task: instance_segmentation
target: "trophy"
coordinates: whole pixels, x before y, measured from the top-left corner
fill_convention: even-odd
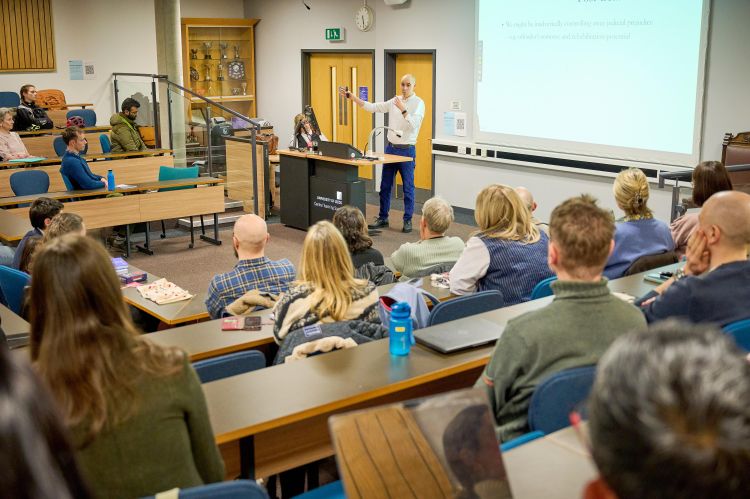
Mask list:
[[[205,64],[202,66],[205,71],[204,81],[212,81],[211,74],[211,66],[207,64]]]
[[[246,82],[242,82],[241,84],[242,90],[242,95],[246,95],[247,84]]]
[[[220,62],[217,67],[218,73],[217,80],[219,81],[223,81],[225,80],[224,73],[224,65]]]
[[[239,59],[240,57],[240,47],[239,45],[235,45],[233,46],[234,52],[234,57],[235,59]]]
[[[199,58],[197,56],[198,49],[192,48],[194,49],[190,49],[191,55],[191,59],[195,59]]]
[[[241,92],[241,89],[238,87],[234,87],[230,89],[232,90],[231,91],[232,95],[237,96],[239,96]]]
[[[227,59],[228,57],[226,52],[228,48],[229,44],[224,42],[223,42],[219,44],[221,53],[221,58],[223,59]]]
[[[212,46],[212,42],[203,42],[203,46],[205,51],[205,54],[204,59],[212,59],[210,52]]]

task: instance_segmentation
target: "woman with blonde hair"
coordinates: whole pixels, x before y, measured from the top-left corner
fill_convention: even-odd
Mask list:
[[[7,161],[14,159],[28,158],[31,157],[18,133],[12,131],[14,124],[13,112],[10,108],[0,107],[0,160]]]
[[[186,354],[180,350],[159,346],[139,334],[132,322],[121,293],[119,280],[104,247],[93,239],[74,234],[69,234],[45,243],[35,256],[30,298],[31,356],[37,372],[57,403],[64,423],[70,431],[82,472],[95,497],[126,498],[147,496],[176,487],[184,488],[224,480],[223,464],[214,439],[201,386]]]
[[[277,343],[281,343],[284,338],[290,331],[321,322],[327,323],[340,321],[359,320],[378,323],[380,319],[378,315],[378,294],[376,286],[366,280],[356,279],[350,254],[342,235],[330,221],[320,221],[309,229],[304,241],[298,281],[282,296],[273,309],[275,319],[274,334]]]
[[[615,246],[604,270],[604,275],[610,279],[618,278],[624,275],[628,268],[639,258],[643,256],[660,254],[674,250],[674,242],[668,225],[660,220],[655,219],[647,204],[650,192],[647,177],[640,169],[630,168],[619,173],[614,181],[613,192],[618,208],[624,212],[624,218],[616,223]]]
[[[320,141],[329,141],[321,131],[314,128],[307,115],[302,112],[294,117],[295,135],[294,139],[295,147],[305,149],[311,149],[316,148]]]
[[[502,184],[493,184],[483,189],[476,198],[475,217],[479,230],[467,241],[466,248],[450,273],[450,288],[452,293],[461,295],[491,289],[502,291],[505,306],[529,300],[534,286],[539,282],[553,275],[547,264],[548,237],[534,223],[530,212],[513,188]]]

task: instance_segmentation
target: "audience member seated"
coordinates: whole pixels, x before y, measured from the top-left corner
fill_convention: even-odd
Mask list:
[[[275,318],[274,335],[277,343],[281,343],[287,333],[293,330],[318,323],[327,323],[340,321],[359,320],[376,323],[380,321],[378,313],[378,292],[375,285],[365,280],[355,279],[351,258],[343,237],[333,224],[327,221],[321,221],[310,227],[303,243],[302,256],[299,273],[300,281],[291,287],[287,293],[283,295],[273,310]]]
[[[537,205],[531,192],[527,188],[520,186],[515,188],[516,193],[521,197],[521,199],[528,209],[532,217],[532,221],[540,230],[544,232],[549,236],[549,225],[537,219],[532,213],[537,210]]]
[[[45,129],[49,129],[53,128],[53,122],[48,116],[45,110],[36,105],[37,95],[36,87],[27,83],[20,88],[20,103],[16,111],[14,126],[14,131],[23,131]]]
[[[31,205],[29,211],[29,219],[32,229],[26,233],[17,246],[12,262],[12,267],[16,269],[20,269],[20,264],[26,244],[31,237],[42,237],[47,228],[50,224],[52,219],[62,211],[64,206],[60,201],[45,197],[41,197],[34,200]]]
[[[53,217],[44,233],[42,243],[46,244],[55,239],[67,234],[74,234],[82,236],[86,236],[86,228],[81,216],[74,213],[63,212]]]
[[[40,236],[33,236],[27,239],[27,243],[24,247],[22,252],[18,270],[19,270],[30,275],[32,272],[32,264],[33,256],[44,239]]]
[[[690,239],[687,250],[687,261],[684,270],[649,294],[659,295],[645,306],[644,311],[648,321],[653,322],[670,317],[680,317],[696,323],[709,322],[722,326],[732,322],[750,317],[750,262],[747,257],[750,244],[750,195],[739,191],[726,191],[714,194],[705,203],[699,215],[699,223]]]
[[[738,499],[747,497],[750,487],[750,411],[750,365],[729,337],[713,327],[670,321],[620,337],[601,359],[589,401],[588,428],[594,461],[601,477],[587,486],[586,497],[591,499],[618,498],[661,499],[706,498]]]
[[[674,244],[669,227],[666,223],[654,218],[652,212],[648,207],[649,189],[648,181],[644,173],[636,167],[619,172],[615,180],[613,190],[616,204],[625,214],[624,219],[616,223],[615,242],[615,247],[603,274],[610,279],[622,277],[628,268],[640,257],[674,251]]]
[[[62,134],[62,138],[66,145],[67,149],[62,158],[60,172],[68,177],[74,190],[86,190],[107,188],[107,180],[102,176],[94,174],[90,169],[86,161],[81,154],[86,148],[87,140],[83,132],[77,127],[68,127]]]
[[[136,120],[140,103],[134,99],[130,98],[126,98],[121,105],[121,112],[113,114],[110,120],[110,124],[112,127],[110,134],[111,142],[111,152],[116,153],[147,150],[147,148],[140,134]]]
[[[554,301],[542,309],[527,313],[509,321],[493,352],[491,359],[476,386],[485,386],[496,418],[498,438],[502,441],[510,440],[528,431],[527,413],[531,397],[537,385],[552,374],[570,368],[595,364],[612,342],[620,335],[636,328],[643,328],[646,324],[641,312],[634,306],[611,294],[607,286],[607,279],[602,277],[604,266],[612,250],[615,227],[609,212],[598,207],[595,200],[586,195],[567,200],[553,210],[551,217],[548,262],[558,278],[552,285]]]
[[[31,156],[28,152],[23,142],[18,134],[12,131],[14,123],[13,114],[10,108],[0,108],[0,160],[5,161],[16,159],[27,158]]]
[[[95,497],[120,498],[141,497],[176,487],[185,488],[223,480],[224,467],[214,439],[200,382],[185,352],[151,343],[135,329],[122,296],[119,279],[103,246],[93,239],[70,234],[45,244],[35,256],[31,294],[31,356],[41,377],[61,409],[63,421],[69,428],[82,472]]]
[[[23,498],[62,498],[66,499],[89,498],[90,494],[83,480],[67,435],[60,421],[60,417],[53,401],[26,361],[12,354],[5,348],[0,347],[0,441],[2,445],[0,456],[0,488],[4,497]]]
[[[714,193],[734,189],[726,169],[720,161],[705,161],[696,166],[692,173],[692,202],[697,207],[702,207],[706,200],[710,198]],[[683,256],[686,252],[688,241],[698,224],[698,211],[692,211],[677,218],[671,223],[670,228],[675,246],[675,250],[679,256]]]
[[[295,134],[294,143],[297,148],[313,149],[321,141],[329,141],[324,134],[318,130],[313,129],[312,125],[307,117],[303,112],[294,117],[295,127]]]
[[[355,270],[371,262],[375,265],[384,265],[384,260],[382,254],[377,249],[373,248],[373,242],[368,233],[364,216],[360,210],[356,207],[346,205],[341,207],[336,210],[333,216],[332,222],[341,233],[345,240],[350,253],[353,264]]]
[[[394,269],[402,274],[404,278],[412,277],[439,264],[455,262],[459,259],[465,247],[464,242],[458,237],[444,236],[454,219],[453,209],[443,198],[435,197],[424,202],[419,228],[420,238],[418,242],[402,244],[391,256],[391,262]]]
[[[216,275],[209,285],[206,302],[207,308],[213,320],[227,314],[226,307],[252,290],[256,290],[260,293],[267,293],[278,295],[287,291],[290,283],[295,280],[295,268],[288,259],[274,261],[265,256],[265,248],[270,238],[265,221],[253,213],[241,217],[235,222],[232,241],[235,255],[239,260],[234,268],[227,273]],[[253,311],[256,307],[250,307],[249,312]]]
[[[532,223],[530,213],[514,190],[506,185],[493,184],[480,191],[476,201],[475,217],[479,230],[467,242],[466,248],[450,273],[450,289],[453,294],[462,295],[494,288],[502,292],[505,306],[529,300],[532,290],[537,283],[552,275],[547,263],[547,251],[548,237]]]

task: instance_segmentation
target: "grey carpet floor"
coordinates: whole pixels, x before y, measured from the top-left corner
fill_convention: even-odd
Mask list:
[[[188,249],[189,237],[186,231],[170,230],[168,239],[160,239],[156,231],[152,232],[152,248],[155,254],[151,256],[134,252],[129,260],[132,265],[159,276],[164,277],[193,293],[205,292],[213,276],[230,270],[236,262],[232,246],[232,230],[230,225],[220,231],[221,246],[216,246],[199,240],[196,233],[196,243],[193,249]],[[269,223],[268,227],[271,238],[266,250],[266,255],[272,259],[288,258],[297,268],[299,263],[303,241],[306,233],[301,230],[287,227],[279,223]],[[414,230],[410,235],[401,232],[402,212],[392,209],[390,217],[392,224],[378,235],[373,236],[374,247],[387,257],[403,243],[417,241],[419,237],[418,225],[420,217],[416,214],[413,220]],[[469,225],[454,223],[446,234],[459,237],[466,240],[475,228]],[[378,210],[376,205],[367,205],[367,218],[368,222],[374,219]],[[416,212],[420,211],[418,206]]]

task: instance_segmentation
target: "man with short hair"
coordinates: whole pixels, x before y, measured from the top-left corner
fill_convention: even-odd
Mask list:
[[[60,173],[66,176],[70,182],[73,190],[87,190],[107,188],[107,180],[102,176],[94,174],[90,169],[86,161],[81,154],[86,148],[87,140],[84,134],[78,127],[73,126],[65,129],[62,134],[62,138],[67,147],[66,151],[62,158]]]
[[[140,103],[132,98],[126,98],[121,105],[121,112],[113,114],[110,120],[110,125],[113,127],[110,133],[111,143],[111,152],[115,153],[133,151],[141,151],[147,149],[138,129],[139,127],[136,120]]]
[[[652,292],[657,297],[650,302],[646,296],[644,311],[648,323],[671,317],[680,317],[695,323],[710,322],[721,326],[750,317],[750,262],[747,257],[750,246],[750,195],[740,191],[725,191],[713,194],[704,204],[699,214],[699,223],[689,241],[686,254],[687,262],[682,271],[677,271],[675,276]]]
[[[531,218],[533,223],[542,231],[549,235],[549,225],[540,221],[534,216],[533,212],[537,210],[537,205],[531,192],[527,188],[520,186],[515,188],[516,192],[527,207],[532,216]]]
[[[404,192],[404,211],[402,232],[407,233],[412,232],[412,218],[414,206],[414,178],[416,151],[416,143],[425,112],[425,105],[422,99],[415,94],[416,79],[409,73],[402,77],[400,84],[401,93],[387,101],[372,103],[360,99],[354,92],[341,89],[341,93],[368,112],[388,113],[389,130],[387,134],[388,143],[384,152],[406,157],[407,161],[383,165],[380,192],[380,205],[378,218],[367,228],[374,229],[390,226],[388,221],[390,206],[391,191],[397,172],[401,175]],[[394,131],[398,130],[400,135]]]
[[[28,214],[32,229],[26,233],[18,245],[12,261],[12,267],[19,270],[23,252],[28,240],[32,237],[42,237],[52,218],[61,212],[64,207],[63,203],[57,200],[45,197],[41,197],[34,200],[31,205]]]
[[[502,441],[508,441],[528,431],[527,414],[531,397],[537,385],[551,375],[566,369],[595,364],[614,339],[625,332],[645,326],[645,320],[637,308],[614,296],[607,287],[607,279],[602,277],[602,272],[614,245],[614,223],[609,212],[598,207],[594,199],[586,195],[567,200],[553,210],[551,217],[548,263],[558,278],[551,286],[555,296],[552,303],[538,310],[524,314],[508,322],[496,345],[488,365],[476,386],[485,386],[495,415],[498,438]]]
[[[592,499],[618,499],[745,498],[750,490],[750,403],[750,366],[744,355],[727,335],[709,325],[691,325],[683,322],[668,321],[625,335],[616,340],[599,362],[595,381],[589,400],[588,425],[593,457],[602,478],[588,485],[585,496]]]
[[[231,271],[215,276],[209,286],[206,305],[211,317],[215,319],[225,314],[226,307],[249,291],[256,290],[261,293],[279,294],[287,291],[290,283],[295,279],[295,268],[288,259],[273,261],[265,256],[265,248],[270,238],[265,221],[253,213],[240,217],[235,223],[233,234],[233,245],[235,254],[239,261]]]
[[[48,116],[45,110],[36,105],[37,95],[37,88],[33,85],[27,84],[22,86],[19,93],[21,101],[17,109],[13,129],[15,131],[22,131],[44,129],[49,129],[53,128],[53,122]]]
[[[413,277],[428,269],[440,264],[456,262],[465,248],[464,241],[457,237],[447,237],[445,233],[454,219],[453,207],[440,197],[433,197],[424,203],[419,227],[420,233],[420,241],[412,243],[405,243],[390,256],[394,270],[400,272],[404,278]]]

